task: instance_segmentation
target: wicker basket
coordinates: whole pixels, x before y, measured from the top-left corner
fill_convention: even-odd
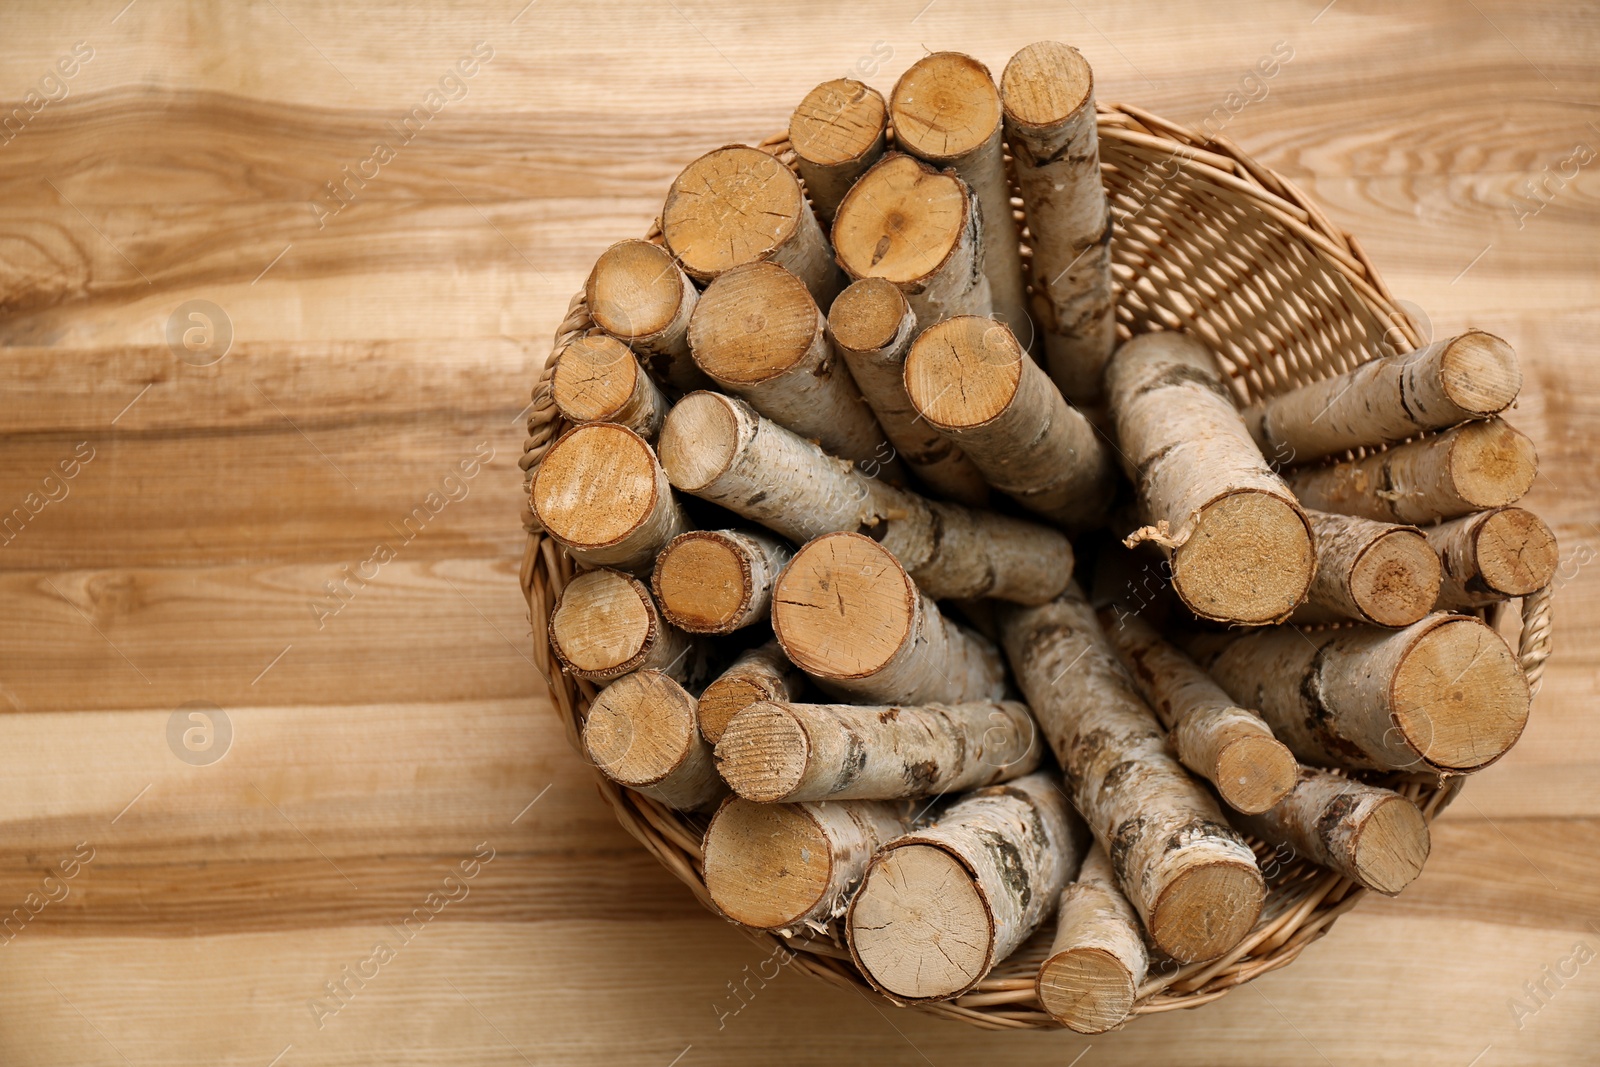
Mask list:
[[[1100,105],[1098,114],[1101,161],[1107,191],[1119,219],[1112,249],[1120,336],[1158,329],[1185,329],[1217,352],[1242,398],[1253,399],[1347,371],[1376,353],[1412,350],[1421,340],[1354,238],[1338,229],[1304,193],[1221,138],[1207,138],[1130,105]],[[1221,959],[1184,966],[1158,964],[1138,993],[1136,1015],[1200,1006],[1293,959],[1363,896],[1364,889],[1302,859],[1276,864],[1263,845],[1257,847],[1271,890],[1259,923],[1245,940]],[[530,536],[521,571],[534,637],[534,654],[573,746],[595,687],[561,672],[546,642],[548,618],[559,593],[575,572],[573,561],[538,526],[526,506],[522,518]],[[917,1005],[921,1010],[991,1029],[1044,1029],[1058,1026],[1036,1002],[1033,978],[1048,949],[1048,927],[1000,965],[971,992],[955,1001]],[[707,818],[670,810],[597,774],[600,789],[623,827],[714,912],[703,881],[701,841]],[[776,951],[792,950],[791,965],[840,986],[867,991],[846,950],[825,938],[803,940],[752,931],[751,936]],[[1551,646],[1550,589],[1524,598],[1518,656],[1535,693]],[[548,364],[535,385],[522,466],[529,479],[549,444],[565,427],[552,402]],[[1415,801],[1430,821],[1453,799],[1465,779],[1412,774],[1379,779]],[[557,332],[555,348],[593,326],[580,291]],[[792,166],[793,153],[784,134],[758,145]]]

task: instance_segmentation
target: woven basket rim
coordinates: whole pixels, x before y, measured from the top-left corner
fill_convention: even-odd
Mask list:
[[[1409,350],[1422,342],[1415,324],[1394,299],[1357,239],[1333,224],[1315,202],[1288,179],[1248,158],[1238,146],[1223,136],[1207,136],[1132,105],[1100,103],[1096,106],[1099,135],[1145,150],[1169,153],[1190,178],[1224,190],[1273,219],[1346,282],[1380,322],[1388,322]],[[1368,892],[1338,875],[1296,859],[1307,870],[1274,886],[1277,904],[1244,941],[1225,956],[1151,975],[1139,990],[1132,1017],[1200,1006],[1267,972],[1289,964]],[[541,530],[525,493],[521,519],[528,538],[520,575],[533,633],[534,658],[573,749],[581,755],[580,723],[597,690],[590,682],[563,673],[548,644],[547,623],[555,600],[577,569],[569,555]],[[596,769],[597,786],[623,828],[684,884],[711,913],[720,916],[704,886],[699,830],[681,814],[610,780]],[[1005,976],[1003,963],[972,992],[953,1001],[911,1004],[920,1011],[995,1030],[1058,1029],[1062,1026],[1036,1005],[1032,977]],[[882,1000],[857,973],[846,951],[827,939],[791,937],[739,927],[789,964],[831,983]],[[1551,586],[1522,598],[1522,624],[1516,653],[1532,693],[1537,694],[1552,644]],[[553,360],[547,359],[536,380],[521,461],[527,491],[540,459],[566,426],[550,395]],[[1430,823],[1459,792],[1466,778],[1413,774],[1392,778],[1389,784],[1417,803]],[[580,289],[556,332],[551,354],[593,327]],[[755,145],[793,167],[794,154],[785,131]],[[660,241],[659,219],[645,238]]]

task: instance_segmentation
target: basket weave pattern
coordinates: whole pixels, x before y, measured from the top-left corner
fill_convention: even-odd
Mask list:
[[[1120,337],[1166,328],[1188,331],[1215,350],[1242,400],[1252,400],[1347,371],[1375,354],[1415,349],[1423,340],[1393,298],[1354,237],[1339,230],[1295,185],[1250,160],[1226,138],[1206,138],[1131,105],[1100,105],[1098,119],[1102,173],[1117,222],[1112,248]],[[1293,960],[1360,899],[1366,890],[1301,858],[1278,859],[1257,845],[1271,890],[1258,925],[1244,941],[1220,959],[1185,966],[1156,964],[1138,994],[1135,1015],[1199,1006]],[[562,672],[547,643],[547,624],[556,599],[576,571],[573,560],[541,530],[526,504],[521,518],[529,538],[520,574],[534,636],[533,653],[574,749],[595,686]],[[956,1001],[917,1005],[921,1010],[991,1029],[1057,1028],[1035,999],[1034,978],[1049,946],[1048,927]],[[600,791],[623,827],[714,912],[703,881],[701,841],[707,818],[668,809],[597,774]],[[804,939],[750,932],[767,947],[794,952],[789,964],[840,986],[872,994],[842,947],[825,938]],[[1535,693],[1551,649],[1551,589],[1523,598],[1518,658]],[[566,428],[551,398],[549,362],[536,383],[521,466],[529,480],[550,443]],[[1429,822],[1454,798],[1465,779],[1412,773],[1376,779],[1414,800]],[[554,351],[594,327],[580,291],[556,333]],[[784,134],[758,145],[792,166],[793,153]],[[660,241],[658,226],[646,238]]]

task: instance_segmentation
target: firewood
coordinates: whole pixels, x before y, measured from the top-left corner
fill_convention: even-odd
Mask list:
[[[864,398],[873,410],[889,442],[919,480],[944,497],[976,508],[988,505],[989,489],[982,475],[956,444],[931,428],[909,401],[903,376],[903,364],[916,332],[916,317],[901,290],[883,278],[869,277],[853,283],[837,297],[828,313],[828,331],[838,352],[844,359]]]
[[[983,317],[958,316],[932,326],[917,338],[904,362],[905,387],[914,408],[929,424],[958,444],[991,484],[1031,510],[1069,529],[1083,529],[1104,517],[1117,482],[1112,452],[1083,414],[1071,407],[1006,326]]]
[[[1287,846],[1302,856],[1372,890],[1389,895],[1396,894],[1419,875],[1430,850],[1430,833],[1424,816],[1409,799],[1393,791],[1320,770],[1301,768],[1296,786],[1286,799],[1268,812],[1234,818],[1240,829],[1274,845]]]
[[[992,597],[1026,603],[1041,602],[1065,586],[1074,564],[1070,543],[1060,532],[1010,517],[928,500],[882,483],[760,415],[741,401],[715,393],[697,392],[684,397],[669,413],[660,438],[662,462],[673,485],[763,525],[799,544],[823,534],[844,531],[870,531],[908,568],[922,588],[936,598]]]
[[[691,162],[670,185],[660,221],[665,244],[690,276],[707,283],[729,269],[753,262],[770,261],[786,268],[804,283],[820,306],[828,306],[841,284],[827,240],[793,171],[767,152],[741,145],[729,145],[712,151]]]
[[[993,312],[1012,329],[1030,340],[1034,336],[1025,303],[1019,229],[1014,216],[1002,144],[1003,123],[1000,95],[988,68],[970,56],[954,52],[937,52],[922,57],[899,78],[889,100],[896,144],[910,154],[956,174],[973,190],[979,205],[983,271],[990,285]]]
[[[761,804],[730,796],[707,827],[703,845],[705,885],[713,902],[725,916],[747,927],[792,932],[801,927],[817,929],[844,912],[873,854],[883,845],[910,828],[912,810],[905,802],[854,801],[790,804]]]
[[[777,642],[773,640],[744,652],[719,676],[706,687],[700,697],[697,713],[700,731],[706,740],[714,745],[719,741],[729,721],[748,706],[765,701],[788,701],[799,696],[805,688],[804,675],[788,661]]]
[[[1058,924],[1049,955],[1041,966],[1034,986],[1041,1006],[1060,1023],[1078,1033],[1095,1034],[1111,1030],[1127,1019],[1148,969],[1148,956],[1136,914],[1118,886],[1108,854],[1096,843],[1091,843],[1075,880],[1062,889],[1058,911]]]
[[[572,428],[550,446],[532,482],[532,511],[545,530],[580,562],[592,566],[610,566],[636,573],[647,573],[661,547],[691,526],[676,500],[667,477],[651,446],[637,434],[623,426],[599,423]]]
[[[1210,635],[1195,639],[1190,648],[1227,692],[1257,711],[1302,763],[1325,767],[1465,773],[1493,763],[1519,738],[1528,717],[1530,690],[1512,651],[1495,631],[1476,618],[1438,613],[1400,631],[1361,626],[1325,631],[1303,631],[1291,626],[1269,628],[1234,637]]]
[[[802,547],[780,577],[773,596],[772,621],[774,632],[790,661],[817,681],[826,690],[880,703],[956,703],[1003,698],[1005,689],[1005,667],[995,647],[979,635],[946,619],[890,552],[872,539],[857,533],[834,533],[819,537]]]
[[[1265,810],[1277,803],[1293,788],[1298,773],[1294,756],[1255,712],[1239,707],[1193,660],[1163,638],[1139,616],[1105,608],[1098,616],[1110,645],[1128,671],[1139,691],[1165,728],[1180,763],[1214,784],[1228,806],[1247,814]]]
[[[688,325],[698,294],[692,281],[664,247],[642,240],[626,240],[610,246],[598,259],[585,284],[585,300],[592,319],[603,330],[645,356],[657,377],[682,390],[705,387],[708,382],[692,361],[687,338]]]
[[[861,972],[873,986],[896,1000],[908,1002],[950,999],[967,992],[1043,923],[1082,854],[1085,835],[1053,772],[1040,772],[966,795],[925,828],[892,840],[875,855],[846,914],[849,949]]]
[[[692,531],[675,537],[660,553],[650,582],[661,612],[671,624],[692,633],[726,634],[769,618],[771,591],[781,570],[793,553],[788,544],[766,532],[728,529],[715,531]]]
[[[641,670],[619,678],[598,695],[590,708],[582,730],[582,743],[591,761],[611,779],[672,808],[686,810],[703,809],[720,801],[728,789],[716,773],[710,749],[695,726],[695,699],[674,679],[659,670]]]
[[[1439,595],[1441,576],[1440,561],[1421,530],[1413,527],[1307,509],[1317,554],[1317,570],[1305,605],[1292,616],[1292,622],[1303,623],[1347,619],[1394,628],[1409,626],[1428,615]]]
[[[1077,807],[1112,860],[1117,879],[1157,946],[1180,963],[1215,958],[1235,946],[1253,928],[1266,895],[1265,883],[1250,848],[1226,823],[1215,799],[1169,754],[1158,722],[1115,657],[1090,606],[1075,585],[1049,605],[1001,611],[1002,640],[1016,680],[1064,770]]]
[[[1514,503],[1530,489],[1537,474],[1537,454],[1531,440],[1498,418],[1465,424],[1421,440],[1410,442],[1361,458],[1326,466],[1289,471],[1285,476],[1289,487],[1306,507],[1397,523],[1428,524]]]
[[[1559,561],[1559,551],[1555,535],[1535,514],[1521,508],[1507,507],[1476,514],[1426,529],[1426,539],[1441,561],[1443,577],[1436,608],[1446,610],[1476,607],[1515,597],[1525,596],[1551,584]]]
[[[1076,48],[1044,40],[1024,47],[1007,63],[1001,82],[1007,132],[1033,247],[1034,317],[1042,329],[1049,376],[1073,403],[1094,404],[1102,401],[1104,368],[1115,346],[1114,298],[1110,266],[1111,216],[1100,172],[1092,71]]]
[[[579,574],[561,592],[548,623],[550,644],[563,668],[576,676],[603,683],[639,669],[658,669],[679,680],[688,680],[700,665],[694,642],[688,635],[662,621],[647,588],[638,580],[614,570],[604,569]]]
[[[1107,387],[1121,451],[1135,478],[1146,526],[1128,540],[1152,540],[1170,554],[1173,587],[1193,613],[1213,621],[1259,624],[1284,618],[1303,601],[1314,574],[1315,554],[1308,521],[1283,481],[1274,474],[1251,439],[1209,352],[1192,337],[1168,331],[1141,335],[1121,346],[1107,367]]]
[[[1352,449],[1397,443],[1426,431],[1437,430],[1500,413],[1515,401],[1522,383],[1520,367],[1510,344],[1483,331],[1471,331],[1456,337],[1434,342],[1420,349],[1371,360],[1344,374],[1312,383],[1256,403],[1245,412],[1246,422],[1267,457],[1280,466],[1309,462]]]
[[[902,289],[922,328],[957,314],[989,315],[993,309],[990,285],[984,271],[978,203],[971,189],[959,178],[900,153],[889,153],[856,182],[837,210],[831,233],[838,262],[853,280],[880,276]]]
[[[854,79],[837,79],[822,83],[808,93],[789,121],[789,137],[796,156],[796,165],[805,183],[818,219],[825,225],[830,223],[842,198],[861,174],[881,157],[885,148],[887,108],[883,97],[876,90]]]
[[[759,412],[841,458],[874,465],[891,481],[903,481],[904,472],[846,368],[839,364],[825,333],[826,321],[805,286],[792,273],[772,263],[756,263],[734,268],[716,278],[701,296],[690,324],[690,342],[697,365],[724,389],[745,399]]]
[[[770,803],[850,799],[887,800],[968,790],[1022,776],[1038,767],[1043,748],[1026,705],[1013,701],[985,701],[915,706],[875,706],[762,702],[744,709],[729,722],[713,752],[719,772],[738,795],[753,801]]]
[[[655,439],[669,406],[663,394],[640,365],[632,351],[617,338],[604,334],[594,334],[574,339],[558,353],[552,384],[552,398],[563,417],[576,424],[599,422],[614,423],[628,428],[646,440]]]

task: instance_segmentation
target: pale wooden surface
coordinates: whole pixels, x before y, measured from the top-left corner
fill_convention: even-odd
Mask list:
[[[1557,4],[1489,2],[1141,5],[1083,1],[1025,13],[967,1],[788,5],[671,0],[632,7],[521,1],[401,9],[282,0],[245,6],[103,0],[7,6],[0,46],[0,100],[8,110],[82,39],[96,54],[0,157],[0,510],[14,507],[82,440],[96,457],[0,554],[0,911],[18,906],[78,841],[96,850],[69,890],[0,949],[0,1064],[412,1064],[853,1062],[959,1064],[1589,1063],[1600,1035],[1600,961],[1590,962],[1518,1030],[1508,1001],[1581,942],[1600,950],[1600,732],[1595,715],[1600,554],[1600,327],[1596,162],[1520,228],[1508,198],[1526,179],[1600,139],[1600,17]],[[1546,472],[1532,500],[1564,542],[1556,656],[1526,735],[1439,823],[1429,868],[1398,901],[1368,900],[1294,964],[1207,1008],[1142,1020],[1115,1036],[990,1035],[886,1007],[782,973],[740,1010],[730,987],[760,970],[765,953],[705,912],[613,823],[555,720],[530,664],[519,568],[517,414],[568,300],[606,243],[643,232],[677,167],[712,146],[775,132],[809,87],[875,56],[882,90],[926,48],[966,48],[997,69],[1019,45],[1048,35],[1080,45],[1096,68],[1100,94],[1196,124],[1281,40],[1295,56],[1224,132],[1313,191],[1335,220],[1358,233],[1397,294],[1427,310],[1436,336],[1474,325],[1506,335],[1525,357],[1529,384],[1513,420],[1537,440]],[[479,40],[495,58],[321,231],[307,202]],[[320,631],[311,606],[343,565],[358,566],[480,441],[495,460]],[[482,841],[497,857],[319,1031],[307,1002],[360,961]],[[166,317],[191,297],[224,306],[238,338],[227,359],[204,369],[178,362],[162,342]],[[211,767],[180,763],[165,742],[169,714],[191,699],[218,703],[233,718],[233,749]]]

